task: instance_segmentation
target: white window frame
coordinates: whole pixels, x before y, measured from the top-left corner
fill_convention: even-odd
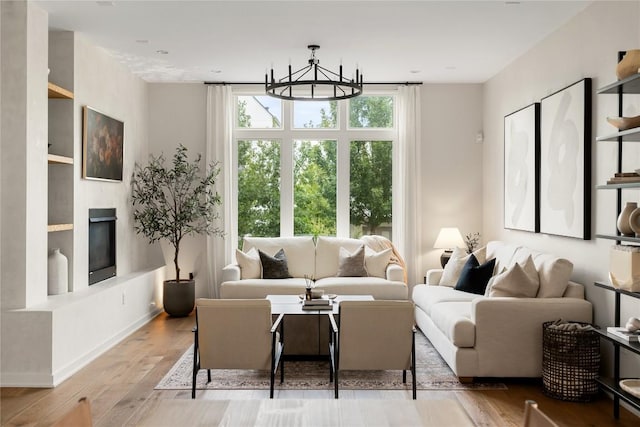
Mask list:
[[[397,168],[398,117],[397,90],[383,89],[367,92],[367,96],[392,96],[394,100],[393,128],[349,128],[347,101],[339,101],[337,112],[338,129],[321,129],[315,128],[293,129],[293,101],[282,101],[282,128],[238,128],[237,123],[237,96],[261,96],[265,94],[256,88],[234,88],[232,100],[234,115],[231,143],[233,180],[232,187],[234,196],[233,205],[234,221],[231,232],[232,247],[238,247],[237,211],[238,181],[238,140],[269,140],[280,141],[280,178],[281,182],[280,201],[280,236],[289,237],[294,235],[294,217],[293,144],[295,140],[335,140],[337,144],[336,237],[350,237],[349,195],[350,191],[350,142],[355,141],[391,141],[393,146],[392,153],[392,169]],[[392,226],[395,230],[396,215],[401,214],[393,212]]]

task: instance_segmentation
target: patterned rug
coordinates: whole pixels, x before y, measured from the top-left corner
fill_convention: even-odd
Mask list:
[[[416,335],[416,364],[417,390],[467,390],[506,389],[506,385],[500,382],[485,381],[468,384],[460,383],[446,363],[423,334],[419,331]],[[303,390],[321,390],[333,388],[333,383],[329,383],[329,361],[285,361],[285,380],[283,384],[276,383],[276,389]],[[206,370],[200,370],[197,377],[196,388],[200,390],[209,389],[231,390],[236,389],[254,390],[269,389],[270,384],[268,371],[242,370],[211,370],[212,381],[207,384]],[[340,388],[352,390],[374,389],[383,390],[411,390],[411,373],[407,371],[407,384],[402,384],[402,371],[340,371]],[[191,381],[193,365],[193,345],[181,357],[154,389],[159,390],[191,389]]]

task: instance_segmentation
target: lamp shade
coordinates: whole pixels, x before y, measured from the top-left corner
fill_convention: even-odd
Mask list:
[[[434,244],[434,248],[439,249],[451,249],[456,247],[465,248],[466,245],[460,232],[458,228],[454,227],[445,227],[440,230],[438,235]]]

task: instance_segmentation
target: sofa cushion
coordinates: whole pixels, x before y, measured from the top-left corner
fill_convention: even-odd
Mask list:
[[[262,267],[262,279],[283,279],[290,278],[286,255],[283,249],[281,249],[272,257],[260,250],[258,250]]]
[[[379,252],[376,252],[367,246],[365,248],[365,266],[368,276],[372,277],[387,278],[387,267],[393,254],[392,248],[388,248]]]
[[[339,251],[341,247],[351,252],[356,250],[364,243],[357,239],[329,237],[327,236],[318,236],[315,249],[315,279],[321,279],[327,277],[337,277],[339,262]]]
[[[492,297],[510,297],[533,298],[536,296],[539,286],[539,277],[531,255],[525,261],[523,265],[516,263],[510,268],[491,278],[487,287],[486,295]]]
[[[328,277],[316,281],[315,288],[324,290],[325,294],[352,295],[372,295],[374,299],[393,300],[406,300],[408,297],[408,288],[402,281],[397,282],[375,277]]]
[[[463,348],[475,347],[475,325],[471,319],[471,302],[441,302],[432,306],[431,315],[431,319],[436,326],[456,347]]]
[[[520,247],[514,255],[514,262],[521,262],[531,255],[539,276],[540,284],[537,295],[538,298],[559,298],[563,296],[571,276],[573,269],[573,264],[568,260],[551,254],[535,251],[525,247]]]
[[[431,315],[431,310],[434,305],[442,302],[457,301],[463,302],[468,301],[472,301],[480,296],[476,294],[473,294],[456,290],[452,287],[428,285],[416,285],[413,289],[412,298],[415,304],[428,315]]]
[[[253,246],[271,256],[275,254],[281,247],[285,251],[288,263],[289,273],[292,277],[302,278],[306,275],[313,278],[315,265],[315,245],[312,236],[296,236],[294,237],[245,237],[243,243],[243,250],[246,254]]]
[[[368,275],[365,267],[365,249],[363,245],[355,251],[351,252],[340,246],[339,253],[339,259],[337,275],[339,277],[365,277]]]
[[[492,276],[493,274],[495,263],[495,258],[492,259],[481,265],[479,263],[475,256],[471,255],[465,264],[455,288],[457,290],[483,295],[484,295],[487,284]]]
[[[232,298],[241,299],[245,298],[250,299],[263,298],[271,294],[275,295],[284,294],[292,295],[303,294],[305,291],[305,280],[302,278],[291,278],[287,279],[253,279],[234,281],[228,281],[221,284],[220,289],[220,298]]]
[[[240,268],[241,272],[241,279],[252,279],[261,278],[261,263],[260,258],[258,252],[255,248],[251,248],[247,253],[245,253],[236,248],[236,261]]]

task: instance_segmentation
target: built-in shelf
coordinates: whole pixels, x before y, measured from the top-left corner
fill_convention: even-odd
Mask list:
[[[640,182],[634,182],[630,183],[626,183],[612,184],[600,185],[596,186],[596,189],[640,189]]]
[[[48,84],[48,98],[63,99],[73,99],[74,97],[72,92],[50,82]]]
[[[57,232],[71,230],[73,229],[73,224],[51,224],[47,226],[47,231],[50,232]]]
[[[620,236],[614,235],[610,235],[596,234],[596,238],[606,239],[611,240],[615,240],[633,243],[637,243],[640,244],[640,238],[634,237]]]
[[[617,142],[621,137],[623,141],[630,142],[640,142],[640,128],[632,128],[612,134],[596,137],[596,141],[600,142],[604,141],[608,141]]]
[[[612,393],[620,399],[624,401],[634,407],[635,409],[640,410],[640,399],[632,395],[621,388],[612,378],[606,377],[601,377],[596,380],[604,390],[606,390]]]
[[[617,94],[621,91],[622,93],[635,94],[640,93],[640,74],[635,74],[622,80],[612,83],[601,88],[597,90],[597,94]]]
[[[67,164],[72,165],[73,163],[73,158],[70,157],[51,154],[48,154],[48,163],[51,164]]]

